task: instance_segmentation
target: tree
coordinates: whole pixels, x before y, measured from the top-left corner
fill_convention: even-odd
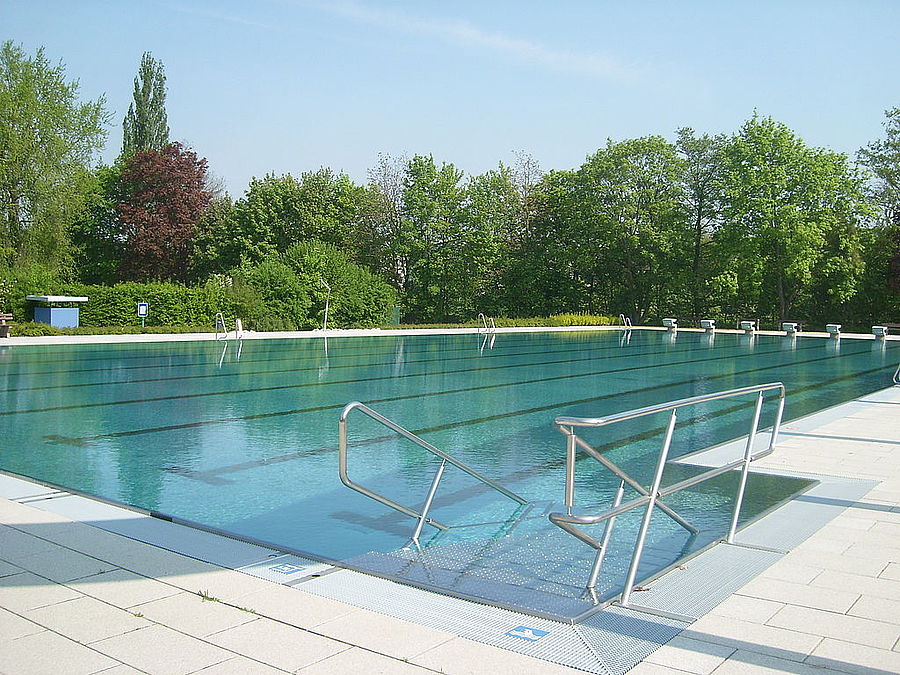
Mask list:
[[[567,201],[568,211],[565,217],[569,225],[576,274],[584,289],[586,304],[581,308],[591,313],[603,311],[616,314],[623,310],[638,324],[655,312],[672,312],[675,299],[684,297],[685,271],[689,258],[689,238],[681,209],[683,200],[681,183],[682,163],[677,156],[675,147],[658,135],[618,142],[609,141],[606,146],[590,156],[576,173],[572,193]]]
[[[122,154],[126,156],[150,150],[160,150],[169,143],[169,130],[165,105],[166,93],[166,79],[162,62],[153,58],[150,52],[144,52],[137,75],[134,80],[133,100],[124,119],[123,126],[123,145]]]
[[[462,171],[445,162],[439,169],[431,156],[415,156],[409,161],[404,180],[403,203],[403,230],[409,244],[409,267],[405,287],[408,313],[420,321],[437,321],[455,318],[456,305],[453,299],[452,279],[462,243],[463,206],[466,197]]]
[[[185,280],[189,273],[195,227],[212,198],[206,187],[206,161],[177,143],[172,143],[159,150],[140,152],[125,160],[121,181],[122,198],[117,207],[125,241],[125,254],[122,273],[136,280],[157,279]]]
[[[723,154],[723,225],[717,238],[717,255],[727,267],[740,303],[732,308],[779,321],[792,318],[793,310],[805,300],[820,303],[827,298],[810,299],[818,279],[829,278],[827,302],[841,304],[853,295],[861,270],[856,222],[867,209],[860,179],[850,168],[846,156],[823,149],[809,148],[784,124],[754,115],[728,143]]]
[[[885,271],[887,285],[896,292],[900,291],[900,107],[887,110],[885,125],[886,137],[882,140],[875,141],[859,151],[859,160],[872,171],[875,179],[872,191],[872,196],[881,209],[881,219],[880,226],[890,230],[890,235],[881,239],[890,248]]]
[[[34,260],[53,268],[64,268],[70,260],[68,227],[81,213],[91,184],[89,165],[105,139],[108,120],[103,98],[87,102],[78,101],[78,82],[66,82],[63,63],[52,67],[40,48],[32,58],[9,40],[0,47],[0,267]]]
[[[676,145],[680,156],[684,159],[682,177],[683,212],[691,231],[692,245],[690,276],[691,313],[694,320],[699,320],[706,309],[705,294],[705,281],[709,274],[709,268],[706,250],[713,234],[720,224],[721,198],[721,154],[725,139],[721,136],[711,137],[705,134],[698,138],[691,128],[680,128]]]

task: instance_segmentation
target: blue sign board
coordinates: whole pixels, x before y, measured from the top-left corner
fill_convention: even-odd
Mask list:
[[[524,640],[533,642],[547,635],[550,632],[524,626],[519,626],[509,631],[505,635],[519,638]]]
[[[145,302],[137,303],[137,316],[140,318],[146,318],[149,314],[149,304]]]

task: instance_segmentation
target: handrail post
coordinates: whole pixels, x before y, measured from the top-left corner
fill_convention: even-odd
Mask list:
[[[596,585],[602,565],[608,549],[608,545],[611,538],[617,516],[612,516],[606,523],[600,545],[600,549],[597,551],[587,585],[587,589],[594,589]],[[624,494],[625,481],[622,480],[615,494],[612,506],[615,508],[621,504]]]
[[[628,606],[633,585],[634,585],[647,533],[653,513],[653,508],[658,495],[666,462],[670,447],[674,429],[677,419],[677,408],[672,410],[669,422],[666,431],[662,449],[659,456],[652,486],[649,492],[650,497],[639,531],[620,603],[623,606]]]
[[[572,515],[572,511],[574,504],[575,480],[576,442],[576,438],[574,428],[570,426],[565,433],[567,434],[566,467],[565,504],[567,509],[568,515]]]
[[[730,526],[726,540],[729,543],[733,543],[746,486],[753,450],[753,446],[757,432],[759,422],[764,398],[764,391],[759,391],[753,417],[752,426],[747,441],[745,449],[739,485],[736,496],[734,509]],[[773,437],[775,432],[773,428]]]
[[[443,459],[434,477],[423,505],[422,511],[416,527],[411,539],[412,543],[419,547],[419,537],[426,521],[428,513],[435,495],[446,465],[446,460]]]
[[[773,424],[769,446],[769,450],[773,451],[776,444],[782,421],[785,404],[786,393],[783,387],[779,390],[779,400],[775,419]]]

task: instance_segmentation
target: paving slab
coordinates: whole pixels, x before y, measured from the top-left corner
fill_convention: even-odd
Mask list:
[[[50,631],[42,631],[2,643],[2,661],[0,667],[11,675],[47,675],[51,673],[64,673],[68,675],[87,675],[119,665],[118,661],[91,648]]]
[[[130,607],[132,612],[137,613],[154,622],[162,624],[189,635],[201,638],[254,620],[259,617],[254,614],[225,604],[207,600],[196,594],[185,592],[180,593]]]
[[[161,625],[153,625],[93,643],[91,646],[96,650],[128,665],[154,675],[186,675],[233,657],[235,654],[203,641],[188,636]]]
[[[787,629],[818,636],[830,637],[869,646],[890,650],[900,637],[900,626],[895,624],[804,607],[785,606],[766,625]]]
[[[45,631],[45,627],[31,621],[17,614],[0,608],[0,642],[11,640],[28,635]]]
[[[351,645],[308,632],[265,618],[260,618],[254,621],[211,635],[207,639],[211,642],[224,648],[274,667],[290,671],[295,671],[350,648]]]
[[[78,591],[55,583],[42,577],[26,572],[0,578],[0,607],[19,614],[28,610],[74,599],[82,596]]]
[[[308,593],[302,590],[262,581],[256,580],[255,585],[264,584],[261,589],[233,598],[230,602],[237,606],[253,610],[261,614],[298,627],[311,629],[325,622],[362,610],[351,605]]]
[[[678,636],[648,656],[644,662],[676,668],[698,675],[707,675],[715,670],[729,657],[735,652],[734,648],[724,645],[690,639],[682,636]]]
[[[865,675],[883,675],[900,673],[900,652],[875,648],[840,640],[825,638],[806,661],[811,665]]]
[[[315,629],[318,633],[400,659],[409,659],[431,648],[455,638],[454,634],[407,621],[403,621],[367,610],[360,610],[320,624]]]
[[[860,597],[859,593],[832,589],[826,592],[819,588],[805,584],[797,583],[764,577],[759,577],[746,585],[737,592],[742,596],[746,596],[778,602],[784,604],[796,605],[835,612],[846,612]]]
[[[90,597],[84,596],[75,599],[24,612],[26,618],[75,641],[85,644],[149,626],[150,622],[131,613]]]
[[[119,569],[99,574],[68,584],[70,588],[83,594],[97,598],[120,608],[128,608],[178,593],[179,589],[152,579],[124,570]]]
[[[304,675],[346,675],[350,673],[364,673],[368,675],[427,675],[435,671],[403,661],[355,647],[353,647],[300,669],[298,673]],[[449,673],[455,671],[445,670]]]

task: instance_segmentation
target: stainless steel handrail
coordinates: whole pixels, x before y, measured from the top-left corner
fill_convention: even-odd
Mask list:
[[[893,376],[893,380],[894,384],[900,384],[900,365],[899,363],[897,369],[895,372]]]
[[[632,328],[632,323],[631,318],[623,314],[620,314],[619,317],[622,324],[625,328]]]
[[[496,332],[496,325],[493,317],[488,317],[483,313],[479,313],[476,319],[476,322],[479,318],[483,324],[483,328],[479,327],[477,332],[480,334],[490,334]],[[490,326],[488,326],[488,318],[490,321]]]
[[[410,542],[417,545],[423,526],[427,523],[443,531],[450,527],[427,516],[446,465],[450,463],[476,479],[522,505],[529,503],[525,499],[436,447],[360,402],[351,402],[343,408],[339,421],[339,477],[346,486],[409,516],[418,519],[417,525]],[[348,474],[348,443],[347,420],[352,410],[357,410],[442,459],[442,461],[433,479],[421,511],[417,511],[352,481]]]
[[[742,470],[729,530],[725,541],[733,544],[751,462],[773,452],[783,416],[785,393],[784,383],[774,382],[696,396],[597,418],[559,416],[554,423],[567,437],[566,487],[565,498],[567,513],[550,513],[549,519],[562,529],[597,550],[596,556],[586,590],[593,591],[615,519],[618,515],[646,505],[620,602],[621,606],[628,606],[655,505],[693,534],[698,531],[662,502],[662,498],[738,468]],[[742,458],[663,488],[661,484],[664,469],[667,462],[678,409],[705,402],[745,395],[757,393],[752,423]],[[576,427],[599,427],[671,410],[651,487],[646,489],[624,471],[575,434]],[[573,515],[576,450],[579,446],[637,491],[640,496],[625,503],[621,503],[622,495],[618,491],[612,507],[598,514],[590,515]],[[766,391],[778,390],[778,406],[768,446],[764,451],[752,454]],[[605,521],[607,525],[601,542],[577,527]]]
[[[217,312],[214,317],[215,325],[215,340],[226,339],[228,335],[228,331],[227,326],[223,312]],[[220,339],[220,332],[222,333],[222,337]]]

